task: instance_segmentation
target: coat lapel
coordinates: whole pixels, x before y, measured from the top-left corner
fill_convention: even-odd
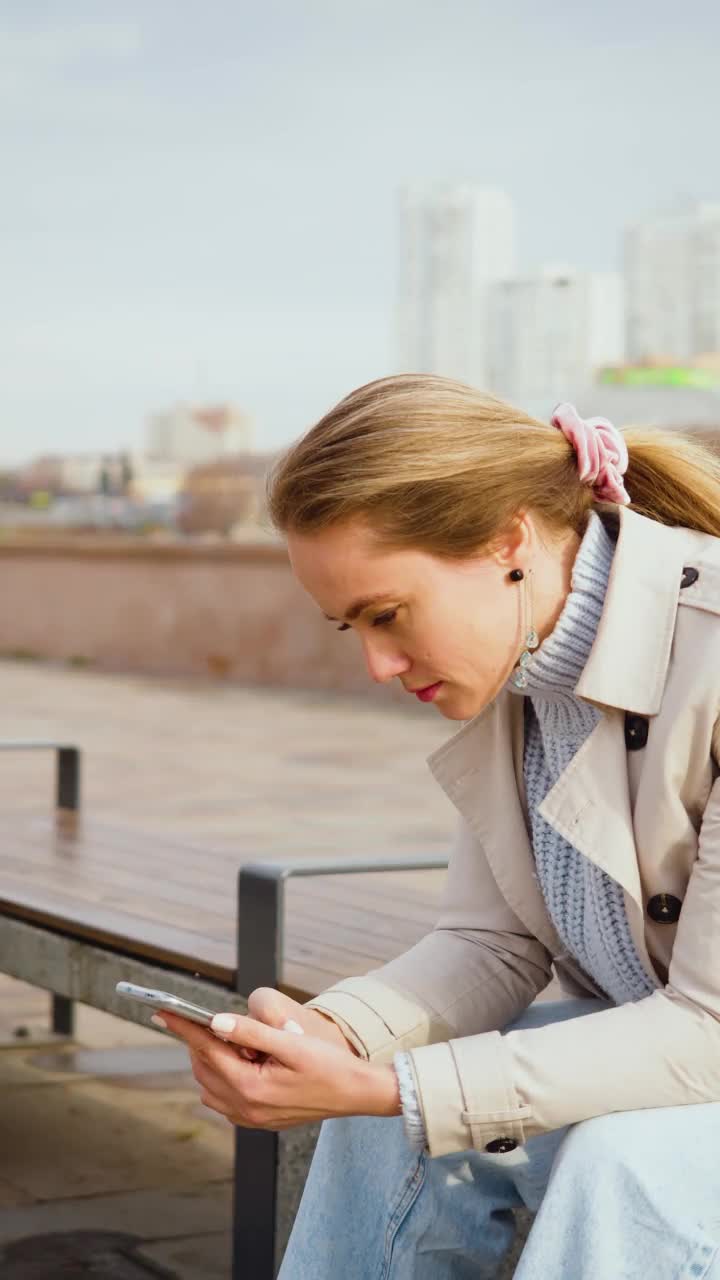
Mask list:
[[[540,815],[576,849],[620,885],[624,892],[627,922],[637,951],[649,976],[658,981],[648,949],[645,933],[645,911],[638,853],[634,836],[634,822],[629,784],[625,738],[624,712],[608,709],[539,807]]]
[[[562,947],[547,911],[535,873],[534,860],[524,810],[524,787],[522,769],[524,735],[523,698],[504,691],[484,711],[430,757],[428,762],[433,774],[480,841],[498,886],[509,905],[531,934],[540,939],[554,956]]]
[[[623,712],[609,708],[539,806],[539,811],[549,824],[583,855],[618,882],[638,905],[642,906],[642,893],[633,828],[633,819],[628,776]]]

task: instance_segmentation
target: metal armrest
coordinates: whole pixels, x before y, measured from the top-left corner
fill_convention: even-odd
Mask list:
[[[310,877],[392,871],[446,869],[448,858],[428,855],[413,858],[363,859],[350,859],[338,862],[251,863],[240,868],[238,880],[238,936],[237,940],[238,990],[246,995],[261,986],[277,987],[280,980],[283,954],[285,883],[291,877]]]
[[[74,746],[45,741],[21,740],[0,740],[0,751],[45,750],[53,750],[57,753],[56,776],[56,808],[74,811],[80,807],[80,749]]]

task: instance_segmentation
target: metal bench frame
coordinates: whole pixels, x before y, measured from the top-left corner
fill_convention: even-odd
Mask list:
[[[286,882],[292,877],[357,874],[385,871],[412,871],[446,868],[448,858],[420,856],[414,858],[350,859],[339,862],[313,861],[245,863],[238,874],[236,990],[177,969],[149,962],[127,951],[93,943],[73,935],[71,923],[66,932],[0,913],[0,971],[52,992],[52,1031],[65,1036],[74,1035],[74,1002],[84,1003],[131,1021],[149,1025],[150,1010],[118,999],[114,989],[117,981],[130,981],[150,987],[170,987],[177,994],[196,1003],[217,1007],[219,994],[227,1010],[247,1013],[247,995],[259,986],[278,987],[282,970]],[[232,1280],[272,1280],[280,1263],[292,1216],[286,1202],[287,1164],[308,1160],[315,1142],[314,1126],[282,1133],[235,1128],[234,1197],[232,1233]],[[43,741],[2,741],[0,750],[55,750],[56,758],[56,808],[74,814],[80,807],[81,756],[78,747]],[[279,1224],[280,1203],[285,1208]]]

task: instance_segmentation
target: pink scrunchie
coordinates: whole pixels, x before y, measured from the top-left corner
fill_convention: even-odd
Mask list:
[[[551,419],[552,425],[558,428],[572,445],[576,452],[580,480],[592,487],[596,500],[625,505],[630,504],[631,499],[624,485],[622,478],[628,467],[628,450],[621,432],[603,417],[583,419],[571,403],[562,403],[555,408]]]

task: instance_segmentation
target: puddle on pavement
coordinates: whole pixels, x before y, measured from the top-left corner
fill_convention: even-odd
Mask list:
[[[174,1273],[153,1265],[147,1266],[133,1256],[134,1250],[145,1243],[137,1237],[113,1233],[78,1231],[29,1237],[0,1248],[0,1273],[4,1280],[58,1280],[59,1276],[75,1277],[94,1276],[107,1280],[148,1280],[152,1277],[173,1280]]]
[[[53,1073],[101,1077],[104,1082],[123,1088],[152,1089],[182,1088],[195,1083],[189,1068],[187,1051],[184,1047],[160,1046],[132,1046],[107,1049],[67,1049],[32,1054],[27,1060],[30,1065],[40,1070]]]

